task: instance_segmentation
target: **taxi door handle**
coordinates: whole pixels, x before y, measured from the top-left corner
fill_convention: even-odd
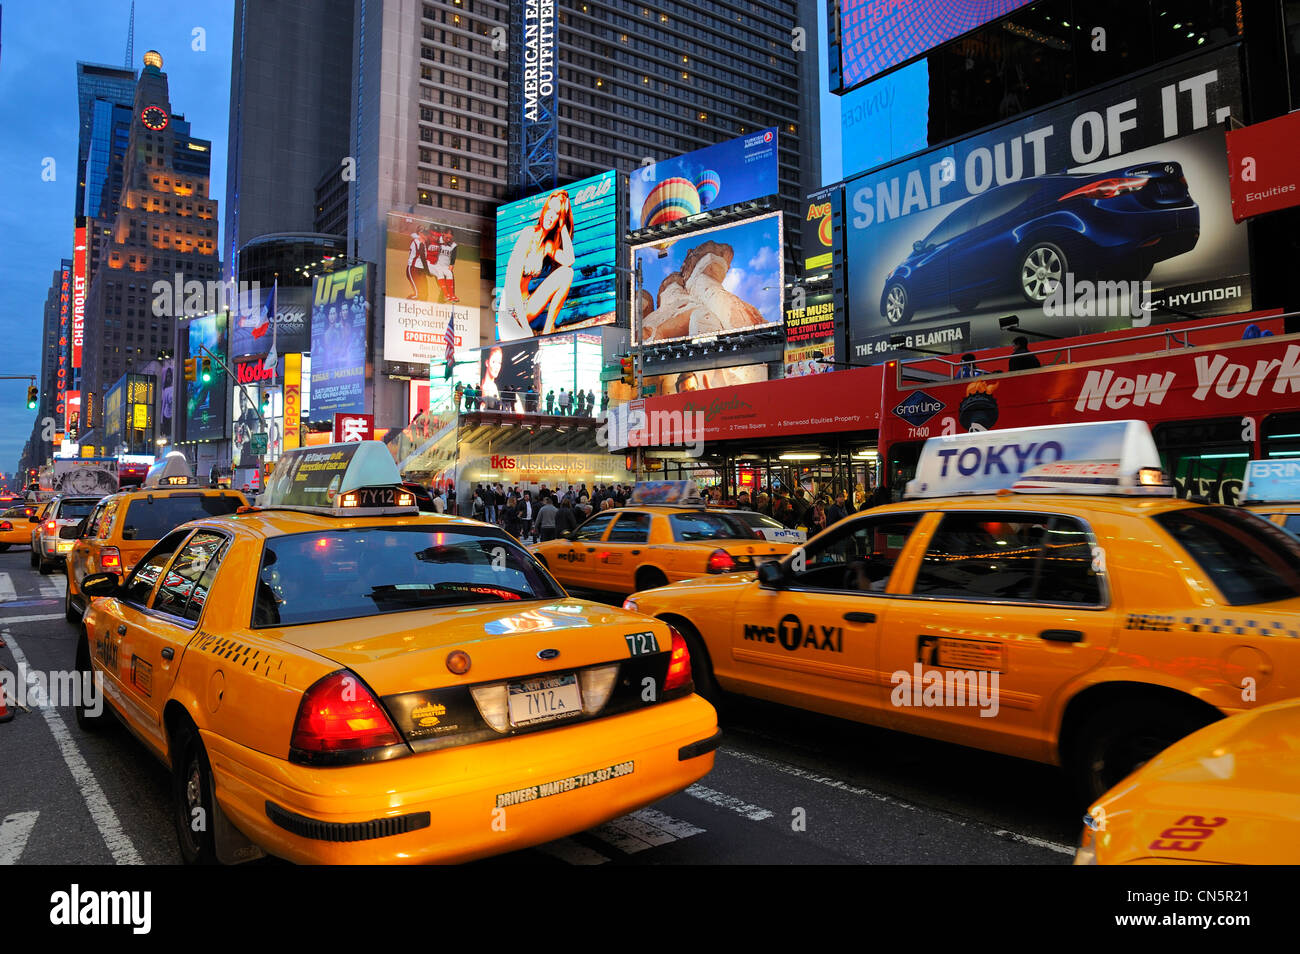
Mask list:
[[[633,549],[631,552],[632,555],[638,555],[641,551],[638,549]]]
[[[121,636],[126,634],[127,628],[125,623],[119,625],[117,629],[117,635]]]
[[[1085,639],[1083,631],[1058,629],[1043,630],[1039,635],[1041,639],[1051,641],[1073,643],[1081,642]]]
[[[843,619],[848,622],[861,623],[875,623],[877,619],[876,614],[865,612],[851,612],[844,614]]]
[[[589,552],[594,552],[597,548],[593,546],[590,546],[586,548],[588,553]]]
[[[161,650],[161,655],[163,659],[170,660],[174,659],[174,649],[171,647],[166,647]]]

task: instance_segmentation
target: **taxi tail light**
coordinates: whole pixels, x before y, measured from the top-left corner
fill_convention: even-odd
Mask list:
[[[709,555],[707,563],[707,572],[712,574],[728,572],[735,568],[735,562],[731,555],[724,550],[718,548]]]
[[[12,530],[12,524],[8,521],[0,521],[0,531],[8,531]]]
[[[306,757],[300,760],[309,761],[315,756],[332,756],[342,754],[362,755],[370,750],[401,744],[402,740],[387,714],[370,691],[357,676],[345,670],[340,670],[319,680],[306,691],[300,704],[291,740],[291,749]]]
[[[670,626],[671,640],[671,650],[668,668],[663,688],[665,693],[690,686],[692,682],[692,675],[689,651],[685,640],[681,633],[674,627]]]
[[[99,562],[99,567],[101,571],[113,571],[121,569],[121,560],[120,551],[115,547],[104,547],[100,553]]]
[[[585,668],[578,672],[583,710],[584,714],[591,715],[598,713],[603,709],[615,687],[620,668],[618,664]]]

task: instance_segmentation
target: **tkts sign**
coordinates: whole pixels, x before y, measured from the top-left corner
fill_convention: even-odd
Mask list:
[[[335,413],[334,420],[333,441],[337,443],[350,442],[358,442],[373,439],[374,433],[373,414],[353,414]]]

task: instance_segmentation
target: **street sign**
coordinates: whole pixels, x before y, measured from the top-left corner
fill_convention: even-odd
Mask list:
[[[250,435],[250,450],[253,455],[264,455],[267,451],[267,434],[263,432],[258,432]]]

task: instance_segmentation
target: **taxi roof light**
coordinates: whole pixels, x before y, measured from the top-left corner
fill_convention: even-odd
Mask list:
[[[634,484],[628,503],[639,506],[658,505],[692,507],[702,507],[704,502],[700,495],[696,482],[692,480],[639,481]]]
[[[419,514],[415,495],[400,487],[402,480],[391,453],[384,443],[372,440],[295,448],[284,453],[256,503],[259,508],[301,511],[330,516],[398,516]]]
[[[291,760],[308,761],[314,756],[348,753],[361,756],[372,750],[401,744],[402,740],[387,714],[370,691],[357,676],[345,670],[339,670],[317,681],[304,694],[300,704],[291,739]]]
[[[164,457],[151,465],[141,486],[145,489],[157,489],[173,486],[198,486],[198,481],[194,476],[187,458],[179,451],[171,451]]]

